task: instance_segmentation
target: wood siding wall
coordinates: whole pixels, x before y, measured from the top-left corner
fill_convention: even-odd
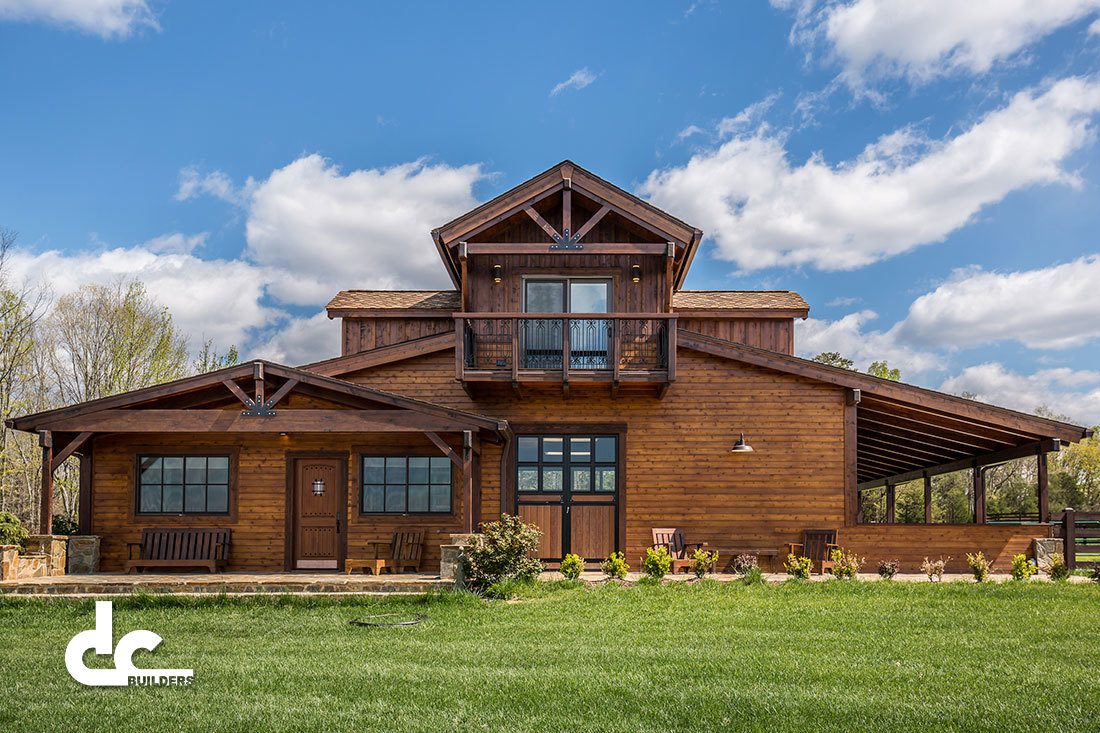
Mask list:
[[[694,318],[686,315],[678,317],[679,328],[704,335],[791,355],[794,355],[794,320],[790,318],[772,318],[768,319],[752,318],[728,318],[720,317]]]
[[[342,355],[354,354],[401,343],[407,341],[454,331],[454,321],[447,313],[444,317],[388,318],[384,317],[358,318],[342,318]]]
[[[859,525],[842,529],[839,535],[843,546],[866,558],[865,572],[875,572],[880,560],[900,560],[902,572],[919,572],[919,567],[925,557],[950,559],[947,565],[948,572],[969,572],[965,554],[981,551],[992,564],[995,571],[1007,572],[1011,569],[1012,557],[1017,554],[1031,555],[1032,539],[1038,537],[1049,537],[1051,532],[1049,525],[913,525]]]

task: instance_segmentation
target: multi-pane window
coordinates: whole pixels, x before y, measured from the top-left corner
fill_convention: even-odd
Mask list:
[[[572,493],[614,493],[617,487],[617,436],[555,436],[519,436],[517,440],[517,490],[521,493],[540,493],[559,494],[566,490]]]
[[[138,514],[229,514],[229,492],[230,458],[226,455],[141,455],[138,459]]]
[[[450,513],[452,509],[452,466],[449,458],[434,456],[362,456],[362,478],[361,509],[362,513],[384,513],[405,514],[428,513]]]

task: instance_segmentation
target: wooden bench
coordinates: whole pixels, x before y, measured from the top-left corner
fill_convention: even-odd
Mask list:
[[[231,529],[211,528],[144,528],[140,543],[128,542],[128,560],[126,566],[127,573],[137,569],[156,568],[203,568],[212,573],[217,572],[227,564],[231,533]],[[134,558],[133,548],[139,548],[139,556]]]
[[[387,568],[393,573],[400,573],[407,568],[411,568],[415,572],[419,572],[422,560],[424,532],[420,531],[394,532],[393,539],[389,542],[369,542],[373,549],[373,557],[358,559],[349,558],[345,560],[345,573],[350,574],[357,569],[369,570],[375,575],[379,575],[382,569]]]

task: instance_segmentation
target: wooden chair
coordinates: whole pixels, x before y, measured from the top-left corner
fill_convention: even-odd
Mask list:
[[[653,548],[665,547],[672,558],[671,572],[674,574],[682,570],[686,572],[690,569],[693,561],[691,555],[696,550],[707,546],[707,543],[697,543],[687,544],[682,529],[676,528],[652,528]]]
[[[128,543],[127,573],[137,569],[158,568],[203,568],[212,573],[217,572],[227,564],[231,535],[231,529],[207,528],[144,528],[140,543]],[[139,557],[133,558],[133,548],[139,548]]]
[[[422,560],[424,532],[420,531],[397,531],[390,542],[371,542],[373,557],[355,560],[350,558],[345,561],[345,573],[350,574],[356,569],[370,570],[374,575],[380,575],[382,568],[388,568],[391,573],[400,573],[407,568],[411,568],[415,572],[419,572]]]
[[[807,529],[802,531],[802,543],[787,543],[784,559],[790,554],[808,557],[822,574],[833,568],[834,564],[831,558],[832,550],[840,548],[837,542],[838,529]]]

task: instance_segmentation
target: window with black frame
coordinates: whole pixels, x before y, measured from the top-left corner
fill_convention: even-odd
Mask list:
[[[138,459],[138,483],[137,514],[229,514],[230,457],[226,455],[140,455]]]
[[[535,436],[526,435],[517,437],[517,491],[521,494],[543,493],[556,495],[566,491],[573,493],[614,493],[617,487],[618,455],[618,440],[616,436],[597,435],[581,436],[551,435]]]
[[[452,510],[452,465],[449,458],[441,456],[362,456],[361,512],[372,514],[449,514]]]

